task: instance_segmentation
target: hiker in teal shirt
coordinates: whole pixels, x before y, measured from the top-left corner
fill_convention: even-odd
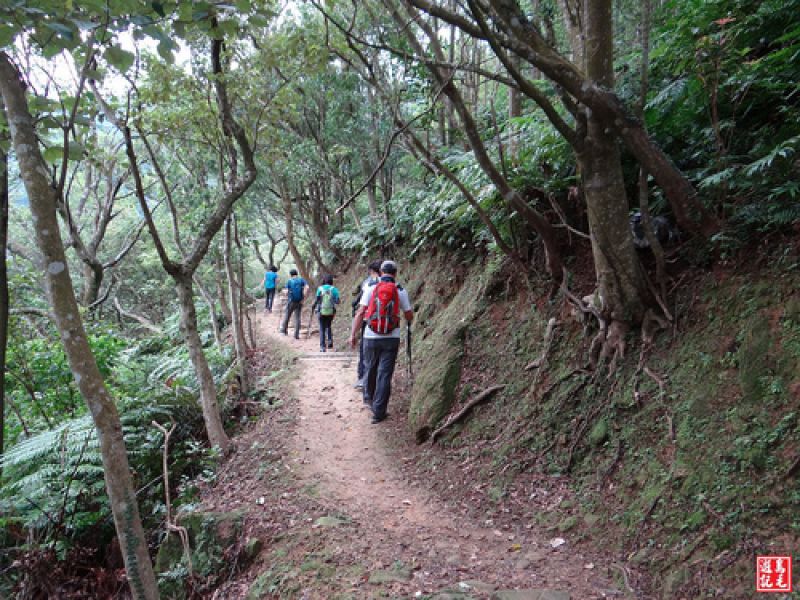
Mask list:
[[[332,322],[336,312],[336,306],[340,301],[340,297],[338,289],[333,286],[333,276],[325,274],[322,279],[323,284],[317,289],[314,303],[311,310],[317,309],[319,315],[320,335],[320,352],[326,352],[326,348],[333,349],[332,330]]]
[[[266,294],[265,307],[268,312],[272,312],[273,303],[279,277],[278,276],[278,269],[273,264],[266,273],[264,278],[263,285],[264,285]]]
[[[299,339],[300,324],[302,308],[302,303],[305,296],[305,288],[307,284],[303,278],[299,277],[296,268],[290,271],[290,278],[287,282],[286,286],[287,290],[287,303],[281,324],[280,332],[287,336],[288,332],[288,326],[290,318],[294,313],[295,335],[295,339]]]

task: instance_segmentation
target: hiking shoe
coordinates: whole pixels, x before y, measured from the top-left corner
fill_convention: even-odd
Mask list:
[[[356,389],[363,389],[364,387],[364,380],[362,379],[360,379],[352,386]]]
[[[371,420],[371,424],[377,424],[385,420],[388,416],[388,414],[385,415],[381,417],[375,416],[373,416]]]
[[[320,352],[324,353],[325,351],[326,353],[326,349],[323,347],[321,347],[320,350]]]
[[[333,347],[333,342],[331,341],[329,341],[327,346],[329,349],[333,349],[334,345]]]

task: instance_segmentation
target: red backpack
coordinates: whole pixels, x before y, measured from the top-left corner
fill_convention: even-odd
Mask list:
[[[393,281],[380,281],[375,287],[371,296],[365,317],[368,325],[373,332],[380,334],[390,334],[392,331],[400,326],[400,305],[398,287]]]

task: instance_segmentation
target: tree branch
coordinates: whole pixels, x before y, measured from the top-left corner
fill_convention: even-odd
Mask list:
[[[157,326],[151,321],[145,317],[125,310],[121,305],[117,297],[114,297],[113,304],[120,315],[136,321],[145,328],[157,334],[162,334],[164,333],[163,329]]]

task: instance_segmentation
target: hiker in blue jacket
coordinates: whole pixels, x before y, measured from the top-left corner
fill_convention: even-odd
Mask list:
[[[268,312],[272,313],[273,302],[279,278],[278,275],[278,269],[273,264],[265,274],[263,284],[265,288],[265,307]]]
[[[332,330],[332,324],[336,311],[336,306],[340,301],[340,295],[338,289],[333,286],[333,277],[327,273],[322,279],[322,285],[317,289],[314,303],[312,306],[312,311],[316,309],[319,317],[320,335],[320,352],[326,352],[326,348],[333,349]]]
[[[299,277],[296,269],[290,270],[290,278],[287,282],[286,286],[287,292],[287,303],[280,329],[281,334],[288,335],[288,324],[292,314],[294,314],[295,334],[295,339],[299,339],[302,305],[305,295],[305,288],[307,284],[303,278]]]

